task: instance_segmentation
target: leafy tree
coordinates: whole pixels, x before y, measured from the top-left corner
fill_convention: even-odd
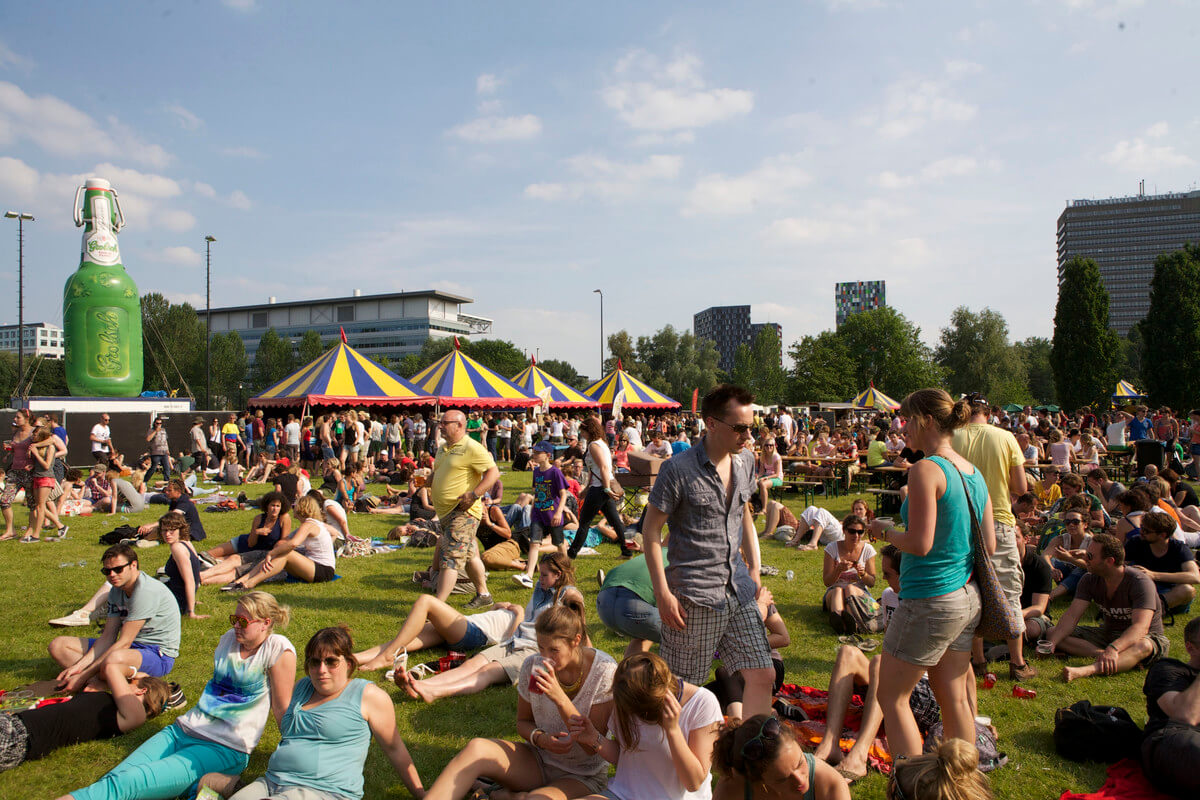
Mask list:
[[[256,391],[261,391],[287,376],[295,368],[291,344],[279,336],[272,326],[262,335],[256,351],[251,374],[251,383]]]
[[[505,377],[510,379],[524,369],[528,361],[526,355],[510,341],[495,339],[482,339],[469,342],[462,347],[463,351],[483,365]]]
[[[1012,348],[1008,341],[1008,326],[1002,315],[988,308],[976,313],[961,305],[953,311],[949,325],[941,330],[940,343],[935,352],[937,361],[944,371],[947,391],[956,396],[975,391],[980,392],[993,403],[1000,404],[1011,402],[1024,403],[1031,399],[1027,386],[1028,372],[1019,352]]]
[[[789,387],[788,376],[783,367],[782,352],[782,342],[778,331],[773,325],[764,325],[756,336],[751,349],[753,358],[754,374],[752,390],[761,405],[776,405],[786,401]]]
[[[411,353],[404,356],[399,363],[397,369],[392,370],[406,379],[410,379],[427,366],[420,355]]]
[[[205,327],[190,304],[173,304],[159,293],[151,293],[141,297],[143,340],[143,368],[146,389],[176,390],[181,394],[201,395],[203,391],[205,380]]]
[[[920,329],[907,320],[905,316],[889,306],[854,314],[842,324],[837,333],[844,343],[854,370],[852,374],[857,392],[871,384],[898,400],[915,389],[941,385],[941,369],[934,360],[931,350],[920,340]]]
[[[376,354],[378,355],[371,356],[370,359],[385,369],[392,370],[392,363],[390,358],[384,354]]]
[[[297,351],[297,365],[304,365],[308,364],[320,357],[325,352],[325,347],[320,336],[315,330],[310,329],[305,331],[299,343]]]
[[[1026,368],[1028,388],[1034,402],[1038,404],[1056,404],[1057,397],[1053,372],[1050,359],[1051,349],[1051,341],[1043,337],[1029,337],[1021,342],[1013,343],[1013,348],[1022,360]]]
[[[1059,401],[1067,410],[1089,405],[1107,405],[1117,378],[1119,351],[1118,337],[1109,327],[1109,298],[1101,282],[1098,266],[1093,260],[1076,257],[1066,264],[1059,290],[1051,352],[1051,361]]]
[[[609,356],[604,363],[604,371],[606,375],[616,369],[619,362],[623,369],[631,375],[640,379],[645,379],[646,375],[643,371],[642,366],[638,360],[636,346],[634,341],[627,331],[622,330],[608,336],[608,350]]]
[[[843,340],[836,331],[827,330],[815,336],[809,335],[794,343],[789,349],[789,357],[792,361],[790,399],[793,402],[832,402],[845,401],[859,391],[855,377],[855,365]]]
[[[58,359],[53,359],[42,356],[29,356],[25,362],[25,385],[24,394],[28,396],[68,396],[69,392],[65,377],[65,361]],[[16,393],[17,358],[15,354],[7,353],[0,353],[0,396],[6,401]]]
[[[554,359],[548,359],[537,363],[538,367],[554,377],[575,388],[580,389],[584,388],[586,383],[586,377],[582,375],[567,361]]]
[[[1142,332],[1142,326],[1146,320],[1143,320],[1131,327],[1127,337],[1120,339],[1120,345],[1121,353],[1119,361],[1120,365],[1119,372],[1120,378],[1130,381],[1137,387],[1142,388],[1144,383],[1143,376],[1143,357],[1145,344]]]
[[[248,362],[243,340],[236,331],[230,331],[225,334],[214,334],[211,344],[211,356],[214,404],[217,397],[224,398],[223,407],[231,407],[239,401],[239,384],[247,380]]]
[[[672,325],[667,325],[652,336],[637,337],[637,373],[630,372],[654,388],[682,403],[688,403],[693,390],[698,389],[702,395],[717,382],[719,356],[712,341],[697,338],[690,331],[678,332]]]
[[[1154,276],[1151,282],[1149,313],[1139,325],[1139,332],[1144,341],[1142,375],[1145,385],[1144,389],[1155,403],[1185,410],[1200,397],[1200,274],[1200,246],[1188,245],[1183,249],[1159,255],[1155,262]]]
[[[752,349],[749,344],[741,343],[735,353],[733,370],[729,375],[729,382],[749,389],[753,384],[755,379],[754,358]]]

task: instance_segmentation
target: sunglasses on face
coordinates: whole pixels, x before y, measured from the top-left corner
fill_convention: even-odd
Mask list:
[[[778,719],[772,716],[763,722],[758,733],[752,738],[743,744],[740,753],[743,760],[758,761],[762,759],[766,752],[766,739],[778,739],[780,731],[780,723]]]
[[[861,535],[864,533],[865,528],[844,528],[843,531],[848,534]]]
[[[238,628],[245,629],[253,622],[257,620],[249,618],[235,614],[232,614],[228,616],[231,626]]]
[[[124,564],[118,565],[111,567],[102,567],[100,570],[102,574],[106,577],[114,573],[119,574],[133,562],[127,562]]]
[[[749,434],[753,426],[745,424],[731,424],[719,418],[714,418],[714,419],[727,427],[739,436]]]
[[[318,669],[322,664],[327,668],[332,670],[338,666],[342,661],[342,656],[328,656],[324,657],[312,657],[307,660],[307,665],[309,669]]]

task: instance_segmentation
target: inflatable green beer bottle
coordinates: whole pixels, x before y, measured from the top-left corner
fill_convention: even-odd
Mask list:
[[[90,178],[77,190],[74,212],[75,225],[84,227],[79,268],[67,281],[64,290],[63,313],[65,341],[65,370],[68,387],[73,396],[109,397],[131,397],[140,395],[143,384],[143,351],[140,301],[136,285],[122,266],[116,234],[125,224],[115,191],[106,180]]]

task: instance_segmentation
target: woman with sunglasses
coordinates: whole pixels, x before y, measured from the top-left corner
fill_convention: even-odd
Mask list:
[[[769,489],[782,487],[783,467],[782,459],[778,452],[776,439],[770,436],[763,436],[760,443],[760,451],[756,459],[756,478],[761,508],[767,508]]]
[[[841,523],[843,538],[827,545],[825,549],[822,580],[826,588],[821,609],[829,614],[831,625],[836,632],[855,633],[858,625],[846,609],[851,597],[863,598],[870,612],[878,607],[869,591],[875,586],[877,577],[874,547],[864,539],[868,521],[852,513],[844,518]]]
[[[901,756],[896,759],[887,786],[886,800],[990,800],[993,796],[987,777],[980,771],[978,750],[969,743],[954,738],[939,743],[933,751],[908,758]]]
[[[1091,540],[1091,535],[1086,524],[1088,517],[1086,509],[1073,508],[1063,512],[1063,533],[1051,542],[1044,552],[1051,565],[1053,579],[1059,583],[1050,593],[1050,603],[1062,596],[1073,596],[1078,583],[1087,572],[1085,554],[1087,547]]]
[[[419,799],[426,795],[421,779],[397,728],[394,707],[388,693],[366,680],[351,677],[356,667],[351,636],[345,627],[327,627],[316,632],[305,647],[305,676],[296,685],[289,705],[280,723],[281,741],[271,756],[264,775],[233,795],[232,800],[263,800],[267,798],[304,798],[308,800],[359,800],[364,794],[363,768],[372,736],[378,743],[412,796]]]
[[[851,797],[848,785],[834,768],[804,751],[791,728],[783,724],[775,716],[757,715],[744,722],[732,720],[720,731],[714,750],[714,767],[720,775],[712,795],[713,800],[847,800]]]
[[[909,469],[908,494],[900,513],[908,528],[904,533],[878,519],[871,525],[871,533],[902,552],[899,608],[894,612],[885,636],[878,700],[883,711],[892,753],[910,756],[920,753],[923,740],[907,700],[925,671],[942,710],[946,737],[975,740],[974,712],[967,691],[972,642],[982,612],[978,588],[971,580],[974,561],[973,518],[978,520],[988,556],[996,547],[991,503],[982,474],[952,448],[952,433],[968,423],[972,411],[966,398],[956,402],[942,389],[921,389],[907,396],[901,405],[910,445],[928,454]]]
[[[195,706],[150,739],[96,783],[66,795],[59,800],[149,800],[174,797],[195,790],[200,779],[206,775],[205,784],[225,794],[230,794],[265,728],[269,712],[279,725],[292,697],[296,667],[295,648],[285,636],[274,632],[276,626],[286,626],[291,612],[266,592],[252,592],[240,598],[230,619],[231,629],[221,636],[215,652],[213,675]]]

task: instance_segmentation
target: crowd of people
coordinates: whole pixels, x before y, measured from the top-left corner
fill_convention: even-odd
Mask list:
[[[605,419],[593,413],[533,416],[446,411],[438,417],[347,412],[275,419],[256,412],[193,423],[187,448],[174,455],[160,420],[146,433],[147,455],[132,469],[113,445],[105,414],[90,433],[96,467],[89,478],[65,467],[66,430],[18,411],[1,505],[13,539],[13,505],[22,489],[30,509],[26,542],[75,513],[117,513],[165,503],[168,511],[102,555],[105,584],[57,627],[104,623],[98,637],[57,636],[48,646],[59,673],[44,689],[73,695],[68,703],[0,717],[0,769],[79,741],[120,735],[186,700],[169,678],[201,586],[219,585],[238,599],[214,654],[214,672],[194,706],[94,783],[64,798],[174,797],[202,786],[232,798],[360,798],[368,743],[374,737],[412,796],[435,798],[844,798],[868,769],[875,736],[885,728],[890,759],[889,797],[937,800],[989,798],[987,771],[1002,767],[994,730],[978,713],[975,680],[1003,660],[1014,683],[1038,674],[1025,652],[1084,656],[1091,663],[1062,669],[1066,682],[1143,668],[1153,728],[1144,753],[1150,779],[1183,797],[1200,790],[1193,776],[1163,765],[1200,754],[1200,620],[1185,628],[1188,664],[1170,659],[1163,617],[1188,613],[1200,578],[1193,548],[1200,544],[1200,504],[1186,481],[1200,452],[1200,411],[1184,426],[1167,410],[1068,414],[1029,409],[1010,415],[974,395],[956,400],[937,388],[906,396],[898,412],[833,422],[780,409],[759,411],[746,390],[722,384],[705,395],[699,412]],[[308,584],[332,581],[355,512],[409,515],[396,535],[434,539],[430,568],[413,576],[425,588],[390,641],[357,650],[346,628],[322,628],[306,644],[298,681],[295,646],[282,634],[291,613],[261,586],[285,575]],[[760,536],[808,550],[823,546],[821,609],[843,641],[829,677],[827,729],[813,751],[804,748],[779,701],[792,631],[764,585]],[[384,670],[404,696],[426,704],[500,685],[517,686],[517,740],[473,738],[426,787],[399,733],[390,696],[354,672]],[[885,465],[902,501],[896,518],[876,515],[862,498],[840,519],[818,504],[793,513],[780,494],[786,474],[825,478],[829,457],[858,461],[866,473]],[[202,552],[193,543],[207,538],[196,505],[230,496],[199,486],[209,476],[234,487],[246,481],[269,483],[246,533]],[[986,642],[975,633],[985,611],[975,576],[977,555],[988,560],[1022,633],[1004,642]],[[1104,457],[1146,437],[1162,442],[1168,459],[1146,468],[1128,488],[1111,479]],[[576,578],[576,558],[608,542],[626,559],[604,575],[590,605]],[[644,505],[626,504],[617,478],[634,454],[661,462]],[[271,715],[282,737],[261,778],[241,777]],[[487,570],[507,570],[531,593],[524,606],[493,600]],[[442,671],[408,665],[409,653],[440,646],[470,655]],[[590,612],[629,643],[619,657],[596,648],[587,629]],[[497,458],[532,472],[531,492],[506,500]],[[138,543],[166,544],[162,581],[141,570]],[[864,698],[856,740],[843,752],[840,735],[853,694]],[[65,715],[88,704],[88,725],[62,725]],[[447,601],[462,591],[470,595],[463,614]],[[1050,604],[1070,600],[1055,622]],[[1094,605],[1102,624],[1082,624]]]

